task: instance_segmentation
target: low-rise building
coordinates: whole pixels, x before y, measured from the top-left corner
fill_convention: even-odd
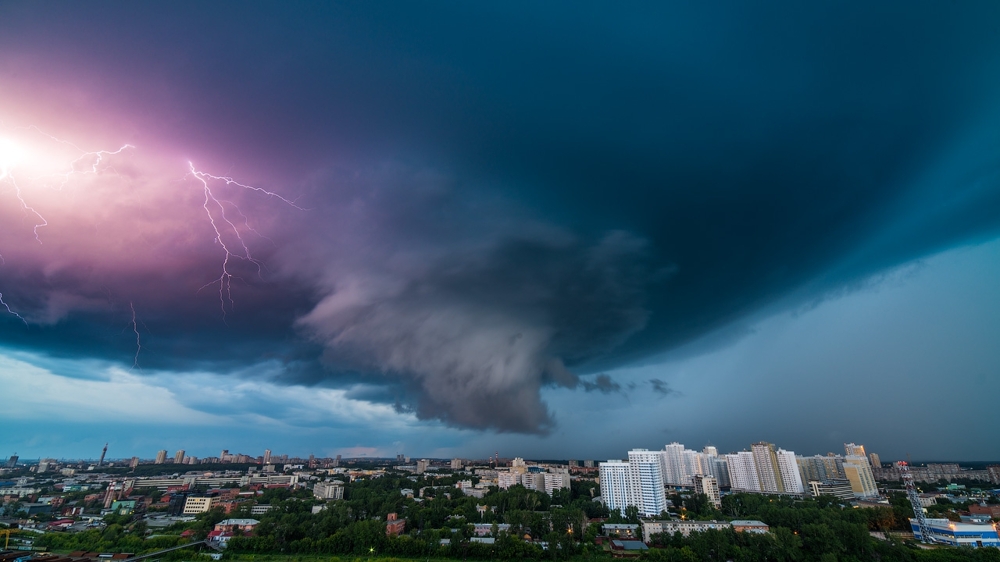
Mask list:
[[[685,537],[689,536],[691,532],[702,532],[710,530],[718,530],[730,528],[731,524],[725,521],[669,520],[644,520],[642,523],[643,536],[646,541],[650,541],[652,536],[658,534],[664,534],[673,535],[679,533]]]
[[[1000,519],[1000,505],[992,504],[970,504],[968,508],[970,514],[977,515],[986,515],[995,519]]]
[[[405,531],[405,520],[397,518],[397,513],[389,513],[387,517],[386,526],[386,536],[399,536]]]
[[[473,531],[476,536],[483,537],[489,536],[493,534],[494,526],[495,524],[497,532],[509,532],[511,525],[507,524],[475,523],[477,524],[473,524]]]
[[[915,519],[909,519],[916,540],[926,540],[956,546],[964,546],[976,548],[987,547],[1000,547],[1000,538],[994,525],[956,522],[945,519],[936,519],[926,519],[930,537],[924,538],[921,533],[919,525]]]
[[[338,481],[330,481],[316,483],[313,489],[314,496],[318,499],[333,500],[342,500],[344,496],[344,485]]]
[[[607,537],[632,539],[638,537],[639,524],[619,524],[607,523],[602,526],[602,533]]]
[[[761,534],[765,534],[769,532],[769,526],[761,521],[755,520],[735,520],[731,522],[733,530],[739,532],[747,532]]]
[[[187,515],[193,515],[209,511],[218,504],[219,498],[217,497],[197,496],[188,496],[185,501],[182,514]]]
[[[244,533],[251,533],[255,527],[259,524],[258,520],[246,518],[236,518],[232,519],[226,519],[221,521],[215,525],[214,530],[219,531],[232,533],[238,530]]]

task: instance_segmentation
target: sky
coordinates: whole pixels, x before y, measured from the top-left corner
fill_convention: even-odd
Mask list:
[[[841,450],[845,440],[862,443],[885,458],[998,460],[1000,444],[988,419],[1000,385],[1000,29],[1000,6],[993,2],[677,3],[620,6],[607,3],[142,3],[0,3],[0,378],[2,382],[0,457],[96,457],[106,441],[109,457],[152,457],[160,448],[204,457],[230,451],[357,456],[620,458],[631,447],[659,448],[672,441],[736,451],[762,439],[806,455]]]

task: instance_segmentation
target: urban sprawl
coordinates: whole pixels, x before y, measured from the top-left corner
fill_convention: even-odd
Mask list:
[[[0,542],[0,562],[124,560],[252,559],[256,554],[351,555],[480,559],[633,557],[652,560],[951,560],[955,554],[999,561],[1000,465],[963,466],[953,463],[914,465],[902,461],[885,462],[856,443],[845,443],[843,454],[803,456],[766,442],[752,443],[746,450],[722,455],[712,445],[696,451],[674,442],[660,450],[634,449],[617,461],[527,461],[521,458],[455,459],[292,458],[267,451],[256,457],[222,451],[218,457],[196,458],[181,450],[171,456],[163,449],[152,459],[106,459],[107,445],[96,462],[43,459],[26,463],[13,454],[0,469]]]

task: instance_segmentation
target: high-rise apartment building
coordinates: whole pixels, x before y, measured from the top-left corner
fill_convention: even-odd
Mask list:
[[[865,457],[867,456],[863,445],[858,445],[852,442],[852,443],[844,443],[845,452],[845,456],[856,456]]]
[[[265,449],[263,457],[263,461],[262,464],[266,464],[264,465],[270,464],[272,452],[270,449]]]
[[[795,453],[791,451],[787,451],[779,448],[776,454],[778,465],[778,470],[784,487],[781,493],[798,494],[803,494],[805,490],[797,465]]]
[[[135,456],[134,455],[131,459],[130,464],[130,468],[134,469],[135,468],[139,465],[139,457]]]
[[[627,506],[636,506],[640,515],[650,517],[657,516],[667,509],[662,475],[661,452],[642,449],[629,451],[629,461],[613,460],[599,464],[602,498],[607,508],[624,513]]]
[[[178,450],[175,454],[173,460],[174,464],[182,464],[184,460],[185,452],[185,450]]]
[[[863,456],[845,456],[843,462],[843,467],[846,478],[850,483],[855,496],[861,498],[873,497],[878,495],[878,489],[870,466],[867,457]]]
[[[825,456],[819,455],[807,457],[797,457],[796,459],[801,477],[804,482],[813,481],[825,482],[824,481],[844,479],[845,477],[843,469],[843,457],[828,455]]]
[[[455,458],[451,460],[450,464],[450,468],[453,470],[461,470],[463,467],[463,463],[462,459],[458,458]]]
[[[632,487],[629,463],[621,460],[611,460],[599,463],[599,476],[602,501],[609,510],[624,514],[627,505],[635,505],[635,501]]]
[[[685,448],[682,444],[674,442],[665,446],[664,450],[660,452],[661,458],[661,466],[663,477],[664,484],[675,486],[690,485],[690,479],[687,472],[687,465],[685,457]]]
[[[752,444],[751,450],[724,456],[730,485],[733,490],[782,494],[804,494],[803,480],[794,452],[776,448],[773,444],[762,442]]]
[[[870,453],[869,456],[871,467],[874,469],[880,469],[882,465],[881,464],[880,456],[876,453]]]
[[[160,450],[157,454],[155,461],[156,464],[163,464],[166,462],[166,458],[167,452],[166,450]]]
[[[643,449],[636,449],[628,452],[633,484],[636,490],[637,506],[641,515],[648,516],[657,516],[661,513],[666,511],[666,501],[661,463],[661,456],[659,451],[650,451]]]
[[[768,493],[779,493],[784,491],[784,487],[781,474],[778,467],[778,462],[775,448],[773,444],[765,442],[759,442],[751,445],[751,449],[753,456],[761,491]]]
[[[721,498],[719,488],[716,479],[711,476],[696,475],[694,478],[694,485],[696,493],[704,494],[712,505],[717,509],[721,508]]]
[[[562,489],[570,489],[571,485],[571,478],[568,470],[566,471],[558,471],[547,473],[545,476],[545,491],[551,496],[556,491]]]
[[[725,455],[727,463],[727,468],[729,475],[730,485],[733,490],[741,491],[758,492],[762,491],[755,464],[753,453],[748,451],[742,451],[737,453]]]

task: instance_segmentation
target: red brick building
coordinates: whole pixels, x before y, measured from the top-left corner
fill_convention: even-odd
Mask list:
[[[397,513],[389,513],[387,517],[386,526],[386,536],[399,536],[405,531],[405,520],[397,519]]]

